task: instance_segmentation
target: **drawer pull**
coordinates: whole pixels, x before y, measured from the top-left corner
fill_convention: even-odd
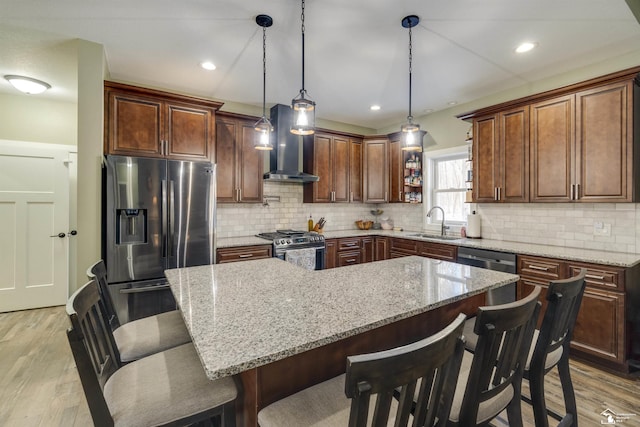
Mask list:
[[[351,247],[358,246],[358,244],[354,243],[346,243],[345,246]]]
[[[585,277],[590,279],[601,280],[605,280],[605,278],[604,276],[600,276],[588,274],[586,274]]]
[[[351,263],[356,262],[356,259],[347,259],[346,262]]]
[[[529,265],[529,268],[535,270],[544,271],[548,271],[549,269],[548,267],[544,267],[535,265]]]
[[[253,256],[253,254],[241,254],[240,253],[239,258],[249,258]]]

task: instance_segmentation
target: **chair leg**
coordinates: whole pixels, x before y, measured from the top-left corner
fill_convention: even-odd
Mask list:
[[[523,424],[521,408],[520,393],[516,393],[516,394],[507,407],[508,422],[510,427],[523,427]]]
[[[572,416],[572,427],[578,427],[577,410],[576,400],[571,378],[568,357],[563,356],[557,366],[562,387],[565,405],[566,414]]]
[[[223,411],[221,417],[222,423],[222,427],[236,427],[236,412],[235,401],[231,401],[223,406]]]
[[[546,406],[544,390],[544,372],[541,370],[536,370],[540,372],[535,375],[530,371],[529,383],[531,399],[531,403],[533,408],[535,423],[535,427],[548,427],[547,409]]]

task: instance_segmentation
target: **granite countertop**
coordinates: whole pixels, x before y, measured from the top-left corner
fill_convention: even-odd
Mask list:
[[[333,238],[352,237],[372,235],[395,237],[434,242],[481,249],[510,252],[522,255],[529,255],[562,259],[572,261],[600,264],[628,268],[640,263],[640,254],[614,252],[555,246],[483,239],[475,239],[463,238],[452,240],[443,240],[436,238],[428,238],[415,236],[420,231],[362,230],[351,229],[349,230],[328,231],[324,233],[326,238]],[[246,246],[264,244],[270,244],[267,240],[256,237],[250,236],[218,239],[218,247]]]
[[[209,379],[214,379],[235,374],[387,324],[422,313],[460,299],[517,281],[520,276],[415,256],[326,270],[309,271],[275,258],[242,262],[167,270],[166,275]]]

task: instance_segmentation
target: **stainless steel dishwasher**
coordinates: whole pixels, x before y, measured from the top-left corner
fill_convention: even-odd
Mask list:
[[[516,254],[510,253],[464,247],[458,247],[457,263],[498,271],[515,274],[517,270],[516,265]],[[502,304],[515,301],[516,297],[516,283],[513,283],[487,292],[487,304],[492,305]]]

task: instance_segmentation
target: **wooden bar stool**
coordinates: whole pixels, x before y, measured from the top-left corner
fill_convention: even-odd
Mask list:
[[[97,282],[92,280],[73,294],[67,304],[67,311],[72,327],[66,332],[94,424],[100,426],[141,427],[163,425],[185,425],[220,417],[224,427],[235,426],[235,402],[237,391],[234,379],[230,377],[212,381],[207,378],[192,342],[132,362],[121,367],[117,355],[117,350],[107,319]]]
[[[96,279],[99,285],[99,290],[104,303],[110,326],[120,355],[121,361],[125,363],[190,342],[191,338],[185,324],[180,311],[176,310],[150,316],[121,325],[117,316],[109,291],[105,264],[103,260],[99,260],[87,270],[87,276],[91,279]]]
[[[265,407],[257,414],[260,427],[341,426],[359,427],[388,425],[403,426],[445,426],[450,411],[454,388],[464,350],[464,342],[461,336],[465,316],[461,313],[450,325],[430,337],[408,345],[381,352],[348,357],[346,374],[308,388]],[[395,391],[399,391],[399,401],[393,398]],[[418,397],[414,403],[414,395]]]
[[[449,425],[464,427],[484,425],[506,409],[510,426],[515,427],[522,426],[521,404],[521,386],[523,373],[540,307],[538,300],[541,290],[537,285],[528,296],[515,302],[501,305],[480,307],[473,323],[477,340],[474,354],[465,351],[454,397]]]

